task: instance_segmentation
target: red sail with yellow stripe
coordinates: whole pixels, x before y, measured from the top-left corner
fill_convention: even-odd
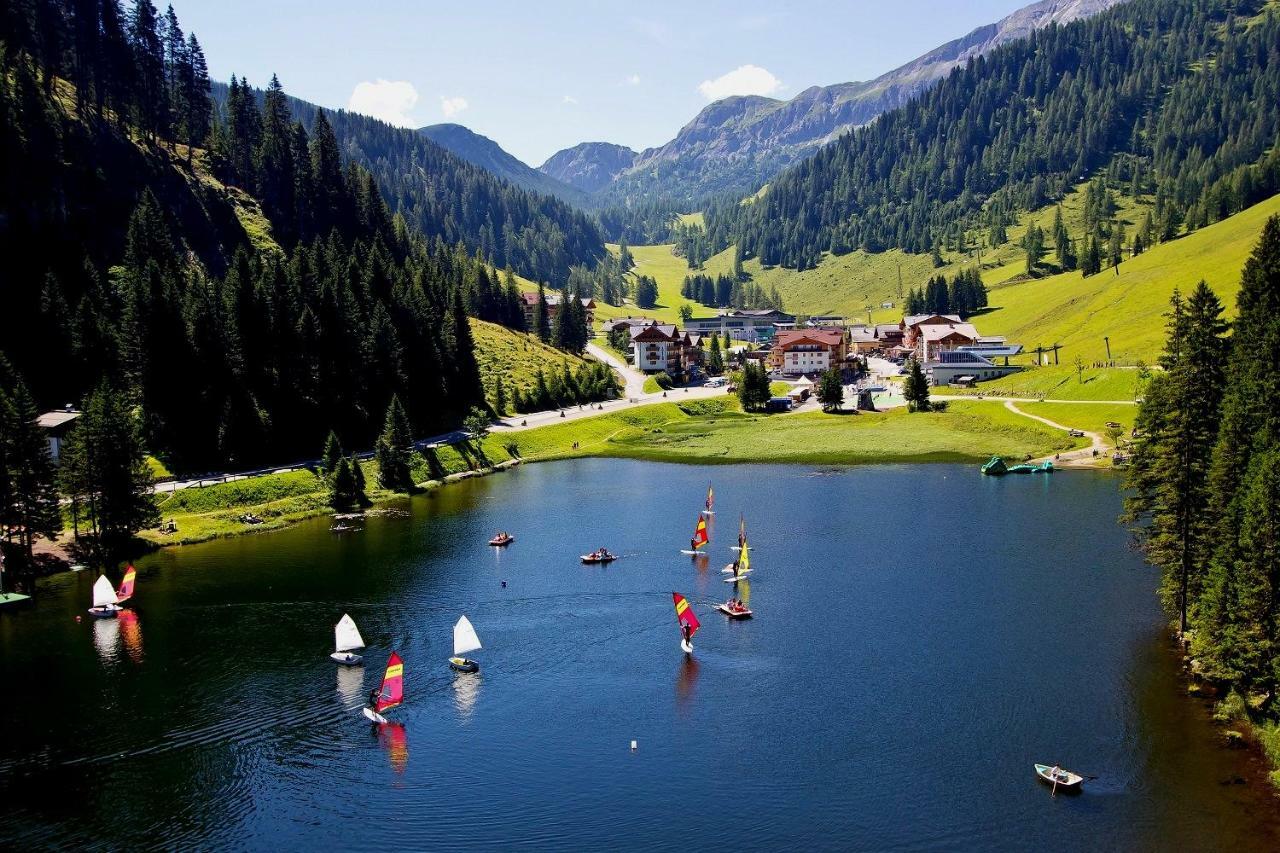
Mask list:
[[[714,493],[711,482],[709,483],[705,502],[705,511],[710,512],[714,512]]]
[[[374,710],[379,714],[400,704],[403,698],[403,662],[396,653],[392,653],[389,658],[376,705]]]
[[[696,551],[707,546],[709,539],[707,529],[707,525],[705,519],[699,517],[696,525],[694,534],[691,540],[692,549]]]
[[[694,612],[686,598],[677,592],[672,592],[678,622],[681,626],[686,639],[691,640],[694,635],[700,628],[700,624]]]
[[[134,592],[136,577],[136,572],[133,566],[128,564],[122,582],[116,594],[118,604],[122,603],[131,598]]]

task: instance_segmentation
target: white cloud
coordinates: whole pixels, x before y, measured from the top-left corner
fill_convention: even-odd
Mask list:
[[[698,85],[698,90],[709,102],[735,95],[771,95],[782,89],[784,85],[772,73],[761,67],[748,63],[712,80],[705,80]]]
[[[414,86],[406,81],[389,81],[382,78],[372,82],[368,81],[361,82],[356,85],[348,101],[347,108],[351,111],[371,116],[397,126],[408,127],[416,124],[409,114],[418,101],[419,96]]]
[[[466,99],[458,96],[451,97],[441,96],[440,99],[441,110],[445,118],[452,118],[469,108],[469,105]]]
[[[563,95],[561,101],[563,104],[574,105],[578,104],[578,100],[574,97],[567,94]]]
[[[633,86],[638,86],[641,81],[640,74],[634,73],[625,77],[623,82],[628,85]]]

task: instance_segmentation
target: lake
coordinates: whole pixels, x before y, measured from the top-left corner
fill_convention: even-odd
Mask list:
[[[618,460],[583,460],[530,466],[403,501],[406,517],[369,517],[360,532],[333,534],[326,518],[277,532],[164,551],[141,559],[132,619],[96,621],[88,617],[90,573],[48,578],[34,606],[0,615],[1,846],[376,849],[541,848],[686,850],[691,846],[863,850],[1187,849],[1280,850],[1276,801],[1257,776],[1256,758],[1219,747],[1202,702],[1186,697],[1154,593],[1156,579],[1115,521],[1122,505],[1116,478],[1097,472],[983,479],[974,466],[929,465],[820,470],[799,466],[678,466]],[[746,517],[755,572],[747,591],[754,620],[730,623],[710,607],[733,589],[721,581],[741,512]],[[406,703],[389,714],[404,725],[374,732],[357,712],[393,650],[405,660]],[[452,624],[465,612],[484,643],[478,676],[450,672]],[[334,623],[348,611],[368,642],[365,667],[343,669],[330,662]],[[708,566],[683,557],[710,479],[718,499]],[[1079,795],[1055,795],[1032,775],[1037,760],[1096,775]],[[703,624],[692,660],[681,653],[670,591],[685,593]],[[603,545],[625,556],[607,568],[582,566],[576,556]],[[518,536],[501,552],[484,543],[499,528]]]

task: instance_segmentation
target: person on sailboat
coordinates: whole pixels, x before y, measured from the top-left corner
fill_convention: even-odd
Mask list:
[[[681,630],[683,639],[686,644],[691,644],[691,639],[692,633],[688,624],[686,623],[681,623]]]

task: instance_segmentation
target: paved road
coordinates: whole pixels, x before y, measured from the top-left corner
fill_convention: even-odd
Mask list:
[[[611,353],[595,344],[589,343],[587,349],[591,356],[607,364],[620,374],[625,384],[624,397],[620,399],[521,416],[512,416],[496,421],[493,426],[493,433],[514,432],[560,422],[609,413],[656,403],[708,398],[727,395],[726,389],[705,387],[679,388],[664,392],[645,393],[643,389],[646,376]]]

